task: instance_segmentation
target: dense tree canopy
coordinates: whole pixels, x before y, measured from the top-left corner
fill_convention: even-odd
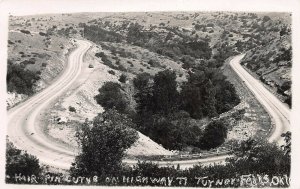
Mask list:
[[[138,136],[136,131],[132,129],[134,126],[130,119],[126,116],[117,112],[116,110],[110,109],[101,114],[94,118],[92,125],[87,122],[82,125],[82,130],[77,133],[78,138],[81,146],[81,153],[76,157],[72,167],[70,171],[72,175],[77,176],[87,175],[91,176],[95,175],[104,176],[112,175],[120,171],[121,167],[122,159],[124,155],[125,150],[127,149],[137,140]]]
[[[177,91],[176,75],[173,71],[167,70],[159,72],[155,75],[153,79],[147,73],[140,74],[135,78],[133,82],[136,90],[135,99],[137,103],[137,113],[135,119],[138,130],[145,134],[158,143],[169,149],[181,149],[190,146],[207,150],[221,145],[225,140],[227,133],[226,123],[213,122],[207,126],[206,130],[202,132],[199,126],[192,123],[192,118],[199,119],[206,117],[212,117],[229,110],[234,106],[239,103],[239,99],[233,87],[217,69],[204,67],[190,74],[188,81],[181,86],[181,92]]]
[[[151,162],[139,162],[133,167],[122,167],[114,176],[122,179],[123,176],[131,178],[142,177],[148,177],[159,178],[168,176],[171,178],[178,178],[180,177],[187,178],[188,181],[185,186],[195,187],[215,187],[219,188],[228,187],[258,187],[288,187],[289,185],[288,177],[290,176],[290,155],[283,152],[275,143],[259,142],[250,138],[249,140],[239,143],[237,141],[233,152],[235,156],[231,158],[228,158],[224,164],[212,165],[208,166],[196,165],[191,168],[183,169],[177,169],[181,167],[179,166],[160,167],[156,164]],[[162,186],[160,182],[147,182],[143,183],[139,182],[120,182],[119,185],[135,186],[139,185],[146,186]],[[196,177],[213,181],[210,186],[208,182],[199,183]],[[172,182],[172,186],[184,186],[176,182]],[[247,176],[251,176],[252,180],[248,182],[244,181],[249,177]],[[104,180],[100,184],[108,185]],[[279,183],[277,178],[284,178]],[[259,176],[264,178],[259,181]],[[273,183],[271,178],[275,178]],[[218,179],[219,184],[215,183]],[[229,180],[231,182],[226,182],[225,180]],[[243,178],[243,182],[240,180]]]
[[[177,108],[178,102],[178,98],[179,94],[177,90],[176,73],[172,71],[168,70],[166,70],[157,73],[154,78],[153,91],[153,96],[154,112],[157,113],[161,113],[165,115],[175,111]]]
[[[235,157],[231,158],[229,162],[236,166],[236,171],[240,173],[246,172],[247,169],[249,173],[253,172],[266,173],[273,175],[280,175],[285,174],[290,175],[290,163],[291,159],[289,154],[284,152],[276,143],[269,143],[265,141],[258,141],[253,139],[249,139],[241,142],[234,146],[234,153]]]
[[[33,93],[34,85],[36,81],[40,79],[40,77],[38,73],[25,69],[25,66],[23,65],[15,64],[8,60],[7,74],[6,78],[7,84],[7,90],[11,92],[16,92],[19,94],[24,94],[29,95]]]
[[[120,84],[112,82],[106,82],[99,90],[99,94],[95,96],[97,103],[104,107],[106,109],[110,109],[114,108],[120,112],[124,112],[126,110],[127,106],[127,101],[124,94],[122,92],[122,88]]]
[[[209,149],[217,147],[221,145],[225,140],[227,136],[227,130],[226,123],[219,121],[214,121],[207,125],[203,133],[203,136],[201,137],[199,147],[202,149]]]
[[[16,174],[29,175],[27,176],[35,175],[37,178],[41,172],[41,168],[39,164],[39,160],[36,157],[29,154],[16,148],[15,148],[13,144],[7,140],[6,147],[6,167],[5,174],[10,177],[6,177],[6,182],[11,183],[15,182],[15,179],[13,178]]]
[[[194,118],[199,119],[207,116],[209,117],[213,117],[224,112],[229,110],[240,102],[239,98],[236,94],[233,85],[226,81],[226,77],[216,69],[212,68],[206,68],[203,70],[197,70],[189,75],[188,81],[182,85],[181,97],[181,101],[182,109],[188,112]]]

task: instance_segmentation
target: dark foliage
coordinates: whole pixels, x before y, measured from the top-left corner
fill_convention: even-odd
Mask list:
[[[149,86],[150,78],[151,80],[151,75],[148,73],[140,73],[142,74],[138,74],[133,80],[134,87],[138,90],[144,90],[142,89]]]
[[[46,33],[42,32],[39,32],[39,35],[44,36],[46,36]]]
[[[172,71],[169,70],[165,70],[157,73],[154,78],[153,91],[153,112],[162,114],[167,115],[177,110],[178,104],[178,100],[179,94],[177,90],[176,73]]]
[[[41,168],[39,164],[39,160],[36,157],[29,154],[28,153],[15,148],[13,144],[7,140],[6,147],[6,168],[5,172],[6,176],[10,176],[6,178],[6,182],[9,183],[14,183],[15,181],[14,177],[16,173],[17,174],[27,175],[29,176],[33,175],[38,176],[41,172]]]
[[[8,44],[11,45],[16,44],[10,40],[8,40]]]
[[[149,65],[153,67],[159,67],[162,65],[157,61],[152,59],[151,58],[148,62]]]
[[[72,176],[92,176],[96,175],[100,176],[105,176],[114,175],[120,172],[121,167],[122,159],[124,155],[124,151],[128,148],[137,140],[138,136],[136,131],[131,128],[134,126],[130,119],[124,115],[119,113],[115,110],[108,110],[94,118],[93,124],[91,125],[87,122],[83,123],[82,130],[77,133],[77,134],[82,151],[75,159],[73,165],[70,170]]]
[[[121,35],[113,31],[109,31],[104,29],[100,26],[96,25],[92,25],[88,26],[89,25],[84,25],[84,37],[92,41],[97,42],[105,41],[108,42],[121,42],[123,38]]]
[[[117,66],[112,63],[112,62],[104,52],[98,52],[100,53],[95,53],[95,54],[96,57],[100,57],[103,62],[103,64],[107,65],[108,66],[113,69],[122,71],[126,71],[125,67],[124,67],[121,65]]]
[[[139,74],[133,81],[135,87],[138,91],[135,96],[135,98],[138,104],[137,109],[138,112],[148,111],[152,114],[158,114],[167,115],[173,112],[177,109],[178,105],[178,100],[179,94],[177,88],[176,76],[175,72],[169,70],[165,70],[157,73],[154,78],[154,83],[150,85],[150,75],[146,73]]]
[[[75,112],[76,114],[76,110],[73,106],[69,106],[69,111],[71,112]]]
[[[140,131],[148,136],[155,141],[170,149],[182,149],[188,146],[200,147],[202,149],[210,149],[218,146],[223,143],[227,133],[226,126],[222,123],[211,123],[207,128],[203,134],[198,126],[191,124],[190,117],[198,119],[205,117],[213,117],[231,109],[231,108],[239,103],[239,99],[233,87],[221,73],[218,69],[208,68],[203,68],[205,71],[196,71],[190,74],[188,81],[182,85],[180,93],[177,90],[176,74],[168,70],[162,71],[156,74],[152,82],[150,75],[145,73],[138,75],[133,82],[137,91],[134,97],[137,103],[136,109],[137,113],[135,120]],[[217,138],[213,138],[215,134]]]
[[[40,79],[40,77],[38,73],[25,69],[25,66],[24,66],[17,64],[12,63],[9,59],[8,61],[7,75],[6,79],[7,83],[7,90],[11,92],[16,92],[19,94],[24,94],[29,95],[33,93],[33,88],[36,81]]]
[[[270,187],[272,183],[271,177],[275,176],[284,178],[283,182],[281,182],[279,187],[288,187],[290,182],[285,180],[285,174],[288,178],[290,175],[290,155],[286,153],[273,143],[260,142],[250,139],[249,140],[236,144],[234,151],[235,156],[226,160],[226,164],[214,165],[207,166],[197,165],[191,168],[185,169],[178,169],[180,166],[160,167],[156,163],[148,162],[139,162],[133,167],[123,167],[116,173],[113,176],[123,179],[125,177],[133,178],[142,177],[149,179],[167,177],[175,179],[181,177],[187,178],[188,182],[185,184],[174,181],[169,186],[209,187],[219,188],[228,187],[232,188],[241,187]],[[140,182],[134,179],[132,182],[119,182],[117,185],[131,186],[168,186],[168,182],[164,185],[164,182]],[[247,176],[245,175],[252,175],[258,179],[258,175],[265,178],[263,180],[254,182],[246,182]],[[196,177],[204,179],[208,179],[215,182],[209,183],[207,182],[197,182]],[[98,184],[105,185],[110,185],[110,183],[106,183],[104,180]],[[91,174],[87,173],[80,176],[88,176]],[[243,176],[243,183],[241,180]],[[232,181],[231,179],[237,179]]]
[[[134,85],[137,90],[135,97],[137,104],[137,113],[136,120],[139,130],[155,141],[170,149],[181,149],[188,146],[200,147],[202,149],[210,149],[218,146],[223,143],[227,133],[226,126],[221,123],[211,123],[207,128],[203,134],[199,127],[190,123],[190,116],[197,118],[201,118],[204,116],[216,116],[218,113],[231,108],[234,104],[227,99],[223,102],[218,102],[223,100],[216,95],[216,91],[219,93],[226,93],[228,99],[233,92],[231,88],[221,84],[223,82],[227,83],[222,76],[215,76],[213,70],[207,70],[205,76],[203,72],[198,72],[191,76],[189,81],[192,85],[184,85],[180,94],[182,99],[179,99],[179,93],[177,90],[176,76],[174,72],[166,70],[155,75],[154,80],[152,84],[150,75],[144,73],[137,76],[134,80]],[[183,104],[182,106],[188,112],[180,111],[179,104]],[[238,103],[238,97],[234,96],[235,103]],[[217,83],[214,86],[213,82]],[[219,78],[222,82],[220,84]]]
[[[31,34],[31,32],[27,30],[22,30],[24,29],[21,30],[19,31],[25,34]]]
[[[202,132],[198,125],[192,123],[187,112],[181,111],[167,116],[163,116],[159,114],[150,115],[150,114],[146,112],[142,112],[139,116],[139,120],[137,122],[138,126],[138,130],[148,136],[153,140],[162,145],[168,149],[178,150],[182,150],[183,148],[191,146],[198,147],[200,138],[202,136]]]
[[[125,83],[127,79],[127,76],[125,74],[121,74],[119,78],[119,80],[121,83]]]
[[[122,92],[123,89],[122,88],[118,83],[110,82],[106,82],[99,90],[99,94],[95,96],[95,101],[96,99],[97,103],[104,107],[106,110],[114,108],[120,112],[125,112],[127,108],[127,101],[124,94]]]
[[[109,70],[108,73],[112,74],[110,75],[115,75],[115,72],[113,70]]]
[[[207,150],[220,146],[225,140],[227,136],[227,128],[225,123],[220,121],[214,121],[207,125],[207,126],[204,131],[199,143],[199,148]]]
[[[217,69],[213,68],[204,68],[203,71],[198,70],[193,73],[191,72],[187,82],[182,85],[181,98],[181,103],[182,109],[188,112],[191,116],[193,118],[199,119],[207,116],[209,117],[213,117],[224,112],[229,110],[239,103],[239,98],[236,94],[233,85],[226,81],[226,77]]]
[[[105,30],[101,26],[93,25],[84,25],[84,32],[85,38],[97,43],[101,43],[101,41],[114,42],[120,42],[124,39],[126,39],[128,43],[143,47],[148,49],[152,51],[169,57],[178,60],[181,56],[185,55],[189,55],[196,58],[208,59],[211,57],[212,51],[207,40],[201,40],[197,41],[187,36],[181,34],[175,29],[166,27],[166,29],[179,35],[185,39],[177,41],[173,43],[164,43],[164,41],[158,33],[149,31],[145,31],[143,27],[137,23],[131,23],[128,28],[127,34],[125,38],[121,35],[112,30],[112,31]]]

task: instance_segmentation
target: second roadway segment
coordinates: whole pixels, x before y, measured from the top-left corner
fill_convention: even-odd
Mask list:
[[[8,122],[7,133],[10,141],[18,148],[24,150],[38,158],[41,163],[48,165],[52,167],[67,170],[70,168],[71,164],[74,160],[76,153],[75,151],[52,141],[43,134],[36,120],[39,114],[48,106],[65,92],[67,91],[80,75],[83,62],[83,57],[91,45],[91,43],[83,40],[77,40],[77,47],[69,56],[67,66],[61,76],[51,85],[42,91],[33,96],[26,101],[16,106],[8,111]],[[257,80],[250,75],[240,64],[243,54],[235,57],[231,60],[230,65],[237,74],[245,83],[259,101],[265,108],[272,118],[275,124],[275,126],[270,136],[269,141],[271,142],[275,141],[279,143],[283,142],[281,134],[289,130],[290,124],[289,118],[290,110],[271,93]],[[183,168],[192,166],[199,163],[207,164],[224,162],[225,158],[230,157],[227,155],[219,156],[191,160],[169,161],[161,161],[157,162],[160,166],[171,165],[179,165]],[[131,165],[138,163],[134,160],[124,160],[124,163]]]

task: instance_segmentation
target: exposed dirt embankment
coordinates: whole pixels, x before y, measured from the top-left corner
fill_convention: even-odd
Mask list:
[[[9,108],[18,103],[23,101],[24,99],[28,98],[28,96],[23,94],[18,94],[14,92],[7,92],[6,102],[7,104],[7,108]]]
[[[84,58],[84,62],[82,68],[82,75],[70,91],[66,94],[50,109],[48,114],[45,119],[50,120],[46,128],[46,131],[50,138],[54,140],[70,147],[76,148],[77,144],[75,134],[77,129],[85,119],[91,120],[99,113],[101,113],[105,110],[95,101],[94,97],[99,93],[98,90],[105,82],[109,81],[118,82],[119,77],[121,74],[118,70],[114,70],[115,74],[110,74],[108,71],[112,69],[105,65],[100,61],[95,58],[94,54],[100,50],[94,45],[88,52]],[[153,141],[143,134],[139,133],[139,139],[131,148],[127,150],[127,154],[132,155],[168,155],[172,153]],[[93,64],[93,68],[89,67]]]

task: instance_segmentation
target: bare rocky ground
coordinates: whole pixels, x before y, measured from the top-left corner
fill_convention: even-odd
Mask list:
[[[99,46],[98,48],[94,44],[85,57],[82,71],[82,75],[72,89],[68,92],[56,103],[53,106],[49,111],[44,120],[50,120],[44,129],[51,139],[64,145],[74,148],[78,146],[75,135],[76,131],[85,120],[86,118],[91,120],[99,113],[101,113],[105,110],[95,101],[94,96],[98,94],[98,89],[107,81],[119,82],[118,79],[121,74],[119,70],[114,70],[115,76],[107,72],[112,69],[100,62],[100,60],[95,59],[95,53],[99,51]],[[132,145],[132,147],[127,150],[127,155],[170,155],[172,153],[153,141],[148,137],[140,133],[139,134],[139,138],[137,142]],[[69,111],[69,107],[75,107],[76,112]],[[89,68],[89,65],[93,65],[93,68]]]
[[[7,107],[9,108],[23,101],[24,99],[28,98],[28,96],[23,94],[18,94],[14,92],[7,92],[6,103],[7,103]]]
[[[77,145],[75,137],[76,130],[87,117],[90,121],[99,113],[104,112],[103,108],[96,103],[94,96],[98,93],[98,89],[107,81],[112,81],[117,82],[121,72],[114,69],[115,75],[107,73],[112,69],[102,63],[100,58],[95,57],[96,52],[104,51],[116,67],[114,58],[118,57],[122,66],[127,70],[126,74],[130,81],[136,73],[146,72],[153,75],[163,68],[150,66],[147,62],[151,59],[155,59],[166,68],[174,69],[178,75],[184,75],[180,78],[180,82],[186,79],[186,73],[178,63],[142,48],[127,44],[113,43],[105,42],[106,45],[121,49],[135,55],[135,57],[121,57],[119,54],[113,55],[109,49],[101,49],[101,47],[94,45],[85,58],[82,74],[80,78],[70,91],[47,111],[43,121],[46,124],[44,128],[51,139],[62,144],[76,148]],[[45,50],[51,57],[47,61],[47,66],[41,70],[42,80],[37,86],[37,90],[40,90],[48,85],[63,69],[65,56],[61,59],[60,52],[67,56],[67,50],[73,46],[66,46],[59,43],[67,44],[65,39],[54,36],[50,38],[51,44],[48,50],[44,43],[45,37],[39,36],[38,31],[45,32],[53,26],[45,23],[54,23],[58,30],[63,27],[75,27],[80,22],[85,22],[93,17],[98,18],[100,14],[90,15],[66,15],[41,16],[37,18],[30,17],[18,19],[11,28],[13,31],[25,24],[25,29],[33,31],[31,35],[26,35],[19,32],[13,32],[12,36],[15,44],[19,44],[18,40],[22,41],[18,47],[11,46],[11,52],[25,52]],[[224,71],[230,81],[234,84],[239,96],[242,98],[241,103],[232,110],[221,115],[220,119],[224,118],[228,120],[230,125],[227,142],[235,139],[242,140],[252,137],[266,138],[271,129],[271,121],[268,115],[263,108],[251,93],[230,68],[227,63],[224,67]],[[152,24],[158,25],[164,23],[174,27],[179,25],[190,33],[194,21],[185,15],[171,14],[159,14],[143,13],[137,14],[133,13],[131,16],[119,15],[108,17],[104,14],[102,19],[106,21],[117,22],[128,19],[135,21],[145,26]],[[139,134],[140,139],[126,152],[131,155],[167,155],[171,153],[142,134]],[[196,17],[202,22],[204,17],[208,17],[209,22],[216,24],[210,31],[195,31],[194,35],[202,36],[207,35],[212,37],[211,46],[218,44],[222,30],[214,21],[221,15],[209,15],[212,13],[203,13]],[[22,101],[24,97],[17,94],[9,94],[14,100],[8,100],[13,102]],[[27,65],[32,69],[39,69],[42,63],[38,59],[36,65]],[[229,32],[233,35],[232,39],[244,41],[242,37],[233,32]],[[14,53],[10,53],[17,60],[21,54]],[[69,107],[74,107],[76,112],[69,111]],[[237,117],[233,117],[234,114],[241,115]],[[95,68],[88,68],[91,64]],[[52,50],[58,53],[51,54]],[[188,15],[192,18],[193,14]],[[34,53],[29,55],[33,57]]]

